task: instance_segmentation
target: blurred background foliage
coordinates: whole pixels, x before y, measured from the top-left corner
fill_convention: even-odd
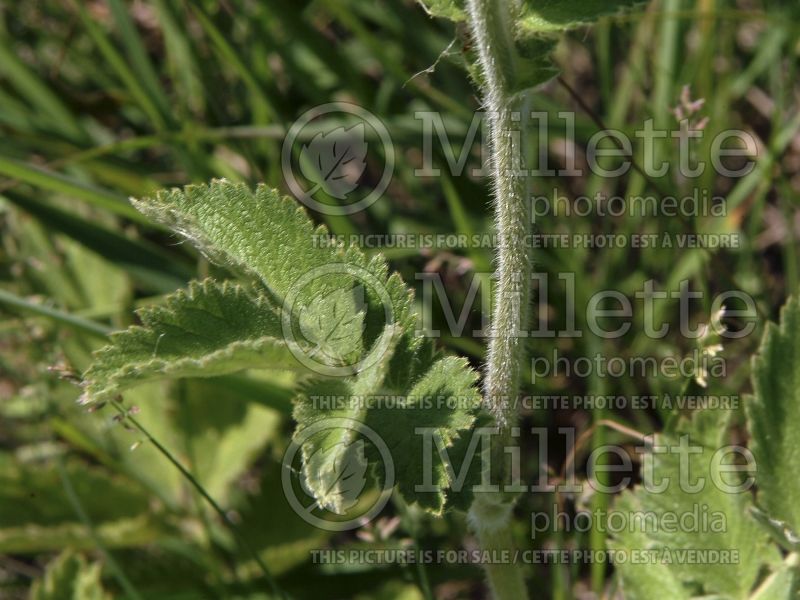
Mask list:
[[[279,162],[286,128],[307,109],[336,99],[356,103],[379,115],[392,135],[398,163],[385,198],[351,217],[312,216],[336,233],[490,233],[486,182],[473,176],[449,176],[442,147],[434,143],[435,178],[414,175],[422,165],[420,111],[440,111],[457,153],[479,104],[459,55],[469,44],[465,32],[430,17],[412,0],[221,0],[35,0],[0,4],[0,598],[25,598],[33,582],[35,598],[262,598],[269,589],[252,557],[155,445],[107,408],[91,415],[75,403],[80,391],[73,382],[111,330],[135,323],[135,307],[156,301],[197,275],[219,272],[185,243],[141,217],[126,200],[167,187],[219,177],[287,189]],[[659,290],[677,290],[682,279],[707,295],[692,307],[696,322],[709,322],[713,293],[740,288],[755,298],[761,319],[774,318],[786,295],[797,290],[800,175],[798,59],[800,27],[793,2],[766,7],[757,0],[659,0],[642,12],[566,35],[555,54],[563,76],[534,92],[533,107],[550,115],[549,139],[541,148],[556,167],[573,151],[580,167],[586,142],[602,125],[631,133],[647,119],[675,131],[682,88],[705,103],[693,119],[707,119],[704,138],[693,147],[693,158],[709,161],[713,134],[728,128],[744,129],[754,135],[757,169],[742,179],[721,178],[708,169],[699,179],[645,178],[636,172],[614,179],[545,176],[535,182],[539,194],[691,194],[695,187],[726,199],[725,219],[546,215],[536,221],[540,233],[742,233],[733,249],[544,248],[537,252],[537,270],[549,275],[550,289],[538,317],[561,329],[568,318],[559,273],[575,273],[578,329],[585,329],[586,301],[596,290],[615,289],[631,296],[652,278]],[[139,421],[213,496],[286,591],[296,598],[363,598],[483,597],[480,570],[464,566],[313,565],[308,551],[315,548],[470,547],[463,515],[434,520],[394,502],[378,526],[336,536],[314,529],[292,513],[279,488],[280,460],[290,432],[292,379],[252,374],[142,387],[124,396]],[[420,288],[419,273],[439,273],[455,310],[460,312],[474,277],[487,284],[492,258],[490,248],[426,250],[392,248],[385,252],[409,284]],[[544,338],[531,341],[532,355],[684,356],[694,346],[675,331],[657,342],[644,336],[638,321],[621,340]],[[616,379],[542,377],[529,394],[676,394],[686,381],[655,377]],[[530,566],[541,595],[566,599],[615,585],[611,567]],[[757,333],[726,345],[728,377],[710,382],[709,392],[736,394],[746,386],[749,356],[757,345]],[[597,533],[554,534],[532,540],[524,518],[519,526],[522,547],[603,548],[606,540]],[[587,427],[609,411],[528,411],[525,425]],[[467,334],[481,325],[481,306],[473,307],[465,336],[443,336],[440,345],[481,363],[484,340]],[[614,419],[643,431],[659,430],[671,415],[662,411],[621,412]],[[556,442],[549,465],[539,466],[534,447],[524,462],[529,482],[545,467],[558,472],[566,450]],[[552,505],[553,498],[540,494],[525,497],[519,514]],[[559,111],[575,111],[575,144],[568,144]],[[658,145],[660,156],[678,165],[675,140]],[[382,157],[371,155],[365,178],[379,178]],[[661,304],[661,317],[674,324],[677,300]],[[476,142],[464,172],[481,165]],[[588,501],[602,508],[605,498],[575,498],[572,509]],[[433,324],[445,325],[444,313],[435,311]]]

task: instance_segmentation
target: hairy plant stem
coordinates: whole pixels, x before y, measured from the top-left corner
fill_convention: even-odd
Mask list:
[[[505,457],[503,449],[517,420],[516,409],[525,352],[525,339],[523,335],[528,323],[532,263],[528,244],[531,222],[526,197],[527,181],[520,173],[523,154],[522,130],[526,116],[520,112],[525,100],[513,91],[518,60],[513,35],[514,19],[520,8],[515,0],[468,0],[467,5],[471,30],[483,77],[483,98],[489,121],[492,178],[496,226],[499,244],[497,256],[497,278],[485,376],[484,401],[500,430],[501,435],[495,436],[491,459],[495,465]],[[511,551],[513,547],[512,524],[512,505],[501,492],[478,495],[469,512],[469,519],[483,550]],[[486,571],[492,593],[496,600],[527,598],[523,572],[518,564],[486,565]]]
[[[527,326],[530,298],[531,255],[529,250],[530,216],[525,196],[527,185],[526,178],[520,175],[522,152],[522,108],[525,100],[511,92],[517,60],[511,29],[517,4],[511,0],[469,0],[468,5],[473,36],[477,47],[484,80],[484,103],[488,113],[495,220],[499,245],[496,258],[497,276],[485,379],[485,396],[488,407],[502,429],[508,427],[515,421],[515,406],[525,354],[523,333]]]

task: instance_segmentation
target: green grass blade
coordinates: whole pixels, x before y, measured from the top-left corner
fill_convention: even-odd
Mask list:
[[[7,291],[0,289],[0,305],[28,312],[40,316],[45,317],[55,322],[69,327],[75,330],[93,335],[97,337],[104,338],[109,334],[110,328],[99,323],[73,315],[61,310],[38,304]]]
[[[83,26],[108,64],[116,73],[119,79],[128,90],[135,101],[156,130],[166,129],[166,120],[156,103],[136,75],[129,67],[126,61],[113,45],[106,35],[88,13],[83,6],[78,6],[78,12]]]
[[[86,135],[76,118],[53,91],[44,83],[26,66],[21,62],[17,56],[7,45],[4,40],[0,40],[0,71],[27,102],[47,116],[53,128],[68,137],[75,139],[85,139]]]
[[[90,184],[82,182],[60,173],[5,157],[0,157],[0,174],[54,192],[78,199],[108,210],[116,215],[124,217],[141,224],[145,224],[149,221],[132,207],[125,197]]]
[[[153,271],[154,277],[146,279],[154,290],[161,293],[172,291],[194,276],[194,269],[188,260],[180,260],[179,256],[167,253],[160,248],[143,240],[131,239],[114,230],[82,218],[59,208],[23,195],[8,192],[4,198],[36,218],[51,231],[55,231],[65,234],[106,259],[137,275]]]

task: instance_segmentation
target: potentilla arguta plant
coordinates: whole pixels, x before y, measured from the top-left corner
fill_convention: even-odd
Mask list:
[[[492,205],[498,237],[496,296],[483,383],[464,358],[438,355],[430,339],[417,336],[411,291],[381,256],[369,257],[356,247],[314,243],[328,236],[295,201],[264,185],[255,189],[222,180],[163,192],[134,202],[134,207],[188,239],[212,261],[227,268],[236,279],[194,281],[159,304],[139,311],[141,324],[115,334],[84,375],[82,401],[90,405],[114,400],[131,386],[159,379],[217,376],[247,369],[273,369],[295,373],[298,391],[294,402],[295,435],[338,417],[367,425],[392,449],[396,489],[404,500],[437,515],[448,509],[464,510],[483,550],[513,550],[514,496],[501,491],[481,491],[481,460],[457,486],[453,472],[441,461],[433,466],[435,492],[419,491],[424,459],[417,429],[435,427],[452,465],[463,465],[469,439],[479,424],[498,430],[489,449],[495,481],[508,477],[497,466],[503,464],[504,447],[517,423],[516,409],[525,358],[524,339],[517,334],[528,327],[531,273],[535,259],[527,246],[531,222],[526,197],[530,183],[518,173],[519,160],[525,158],[525,113],[533,109],[528,91],[556,74],[549,57],[560,33],[632,7],[636,2],[583,1],[427,0],[429,13],[465,23],[471,36],[467,59],[489,118]],[[614,548],[631,551],[641,548],[739,548],[749,557],[735,581],[722,569],[705,571],[691,566],[654,566],[619,565],[626,598],[688,598],[711,594],[714,598],[790,598],[796,581],[798,526],[797,495],[781,493],[798,487],[797,424],[800,308],[795,300],[786,307],[781,328],[770,328],[755,364],[755,396],[747,409],[755,456],[763,463],[757,508],[750,497],[708,493],[701,499],[737,523],[723,537],[620,535],[613,539]],[[386,476],[377,457],[354,442],[354,430],[333,428],[314,433],[302,447],[302,484],[321,507],[342,515],[353,502],[341,464],[371,465],[368,475],[380,486]],[[490,563],[485,566],[489,587],[497,600],[528,598],[523,565]],[[663,512],[698,501],[675,489],[658,496],[640,488],[622,495],[617,510]],[[729,422],[701,414],[663,437],[667,440],[684,433],[710,449],[724,440]],[[385,394],[401,400],[390,408],[370,407],[361,399]],[[714,472],[723,470],[703,454],[697,464]],[[456,404],[426,404],[430,397],[458,398]],[[658,457],[665,469],[677,469],[672,457]],[[320,396],[345,400],[327,405],[315,403]],[[353,293],[363,287],[361,300]]]
[[[112,344],[97,353],[95,362],[85,374],[83,403],[110,401],[130,386],[156,379],[215,376],[251,368],[295,370],[302,382],[294,407],[298,431],[328,418],[345,417],[366,423],[393,448],[398,491],[406,498],[439,515],[448,506],[469,509],[469,521],[485,550],[511,550],[513,498],[501,492],[473,493],[471,484],[481,478],[474,468],[457,492],[451,491],[452,477],[443,464],[435,467],[439,494],[414,492],[421,477],[422,451],[410,444],[416,428],[435,424],[454,465],[462,464],[466,436],[483,411],[491,416],[485,420],[507,434],[516,422],[513,401],[519,393],[521,365],[525,358],[522,339],[516,333],[527,324],[532,259],[525,243],[530,221],[525,201],[526,181],[512,173],[512,157],[523,155],[517,138],[507,134],[521,126],[510,113],[523,110],[526,90],[549,79],[556,72],[548,58],[558,33],[618,9],[604,2],[591,2],[578,8],[567,2],[550,3],[549,9],[538,12],[511,2],[473,1],[465,7],[440,3],[429,6],[433,13],[468,21],[478,56],[472,71],[481,86],[490,121],[495,220],[500,242],[496,299],[482,397],[476,387],[477,375],[462,358],[436,357],[429,342],[415,336],[410,291],[396,274],[390,276],[384,258],[367,259],[356,247],[318,248],[312,239],[325,235],[325,228],[316,228],[296,203],[263,186],[255,190],[222,181],[165,192],[133,203],[140,211],[186,237],[209,258],[241,274],[243,281],[198,281],[168,298],[162,305],[140,310],[141,325],[113,335]],[[327,430],[303,446],[303,486],[315,496],[319,504],[338,513],[347,496],[337,469],[352,448],[353,431]],[[380,311],[381,298],[367,294],[368,311],[356,305],[350,292],[360,270],[376,278],[388,292],[393,309],[393,323],[367,323],[366,317]],[[486,567],[490,586],[495,598],[519,598],[526,595],[523,573],[519,565],[491,565]],[[350,267],[316,279],[294,298],[295,315],[281,314],[293,286],[306,273],[334,263]],[[357,399],[387,391],[406,395],[407,410],[365,410]],[[297,359],[298,350],[332,368],[355,363],[367,365],[346,377],[319,377],[319,369]],[[413,404],[433,395],[475,399],[454,409],[422,408]],[[350,397],[353,405],[322,411],[309,400],[322,394]],[[304,341],[286,340],[283,320],[298,317]],[[508,435],[495,436],[491,453],[502,464],[502,447]],[[328,325],[331,313],[338,317],[333,332]]]
[[[416,438],[414,428],[436,423],[447,447],[452,447],[462,434],[473,426],[480,402],[475,373],[462,358],[436,356],[429,341],[415,335],[416,318],[411,308],[412,293],[397,274],[390,275],[383,257],[368,258],[355,247],[320,248],[313,241],[328,236],[325,227],[316,228],[300,205],[262,185],[254,192],[244,185],[215,180],[209,185],[191,186],[134,202],[138,209],[186,237],[212,259],[240,273],[243,282],[200,280],[168,297],[163,304],[140,310],[141,325],[112,335],[112,344],[98,351],[93,364],[84,375],[84,404],[111,400],[133,385],[164,378],[215,376],[253,368],[295,372],[301,382],[294,411],[299,431],[319,421],[339,417],[367,424],[393,448]],[[311,437],[304,445],[304,486],[313,493],[320,504],[338,512],[345,495],[337,469],[356,431],[331,429]],[[421,451],[407,448],[392,455],[395,472],[410,474],[397,485],[408,502],[417,502],[437,514],[446,507],[449,479],[444,467],[435,470],[441,494],[415,493],[413,484],[421,482]],[[407,398],[409,405],[369,411],[362,400],[383,393]],[[364,307],[354,301],[353,290],[365,276],[374,279],[376,290],[365,284]],[[432,395],[463,399],[453,408],[420,403]],[[329,410],[313,406],[313,397],[347,398],[349,405],[330,404]],[[298,289],[294,283],[315,270],[322,273]],[[385,317],[384,300],[392,306],[391,322],[378,322]],[[284,326],[301,328],[303,335],[289,336]],[[287,311],[286,298],[293,294],[292,311]]]

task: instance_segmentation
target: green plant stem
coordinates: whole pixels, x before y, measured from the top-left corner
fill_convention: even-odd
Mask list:
[[[4,290],[0,289],[0,306],[5,306],[42,316],[78,331],[105,339],[112,330],[103,324],[68,313],[64,311],[31,301]]]
[[[529,245],[531,222],[526,195],[526,178],[519,173],[522,154],[520,110],[525,101],[512,92],[515,65],[518,61],[511,32],[515,4],[508,0],[471,0],[468,4],[471,25],[484,78],[484,103],[488,111],[495,220],[499,244],[497,255],[497,281],[494,299],[491,332],[488,350],[485,391],[488,407],[501,427],[509,427],[515,420],[515,406],[525,354],[524,332],[527,327],[530,301],[530,278],[532,267]]]
[[[513,22],[519,7],[513,0],[469,0],[467,4],[470,25],[483,77],[483,101],[488,114],[495,221],[499,244],[497,255],[497,278],[485,376],[484,403],[501,430],[501,435],[495,437],[492,460],[502,462],[504,445],[517,419],[516,410],[525,356],[525,332],[528,322],[532,263],[528,244],[531,222],[526,198],[527,180],[521,175],[524,115],[520,112],[525,103],[523,95],[513,93],[518,61],[513,35]],[[513,551],[512,504],[499,493],[478,495],[469,512],[470,523],[484,551]],[[514,562],[506,564],[487,564],[485,568],[493,597],[498,600],[527,598],[523,570]]]

